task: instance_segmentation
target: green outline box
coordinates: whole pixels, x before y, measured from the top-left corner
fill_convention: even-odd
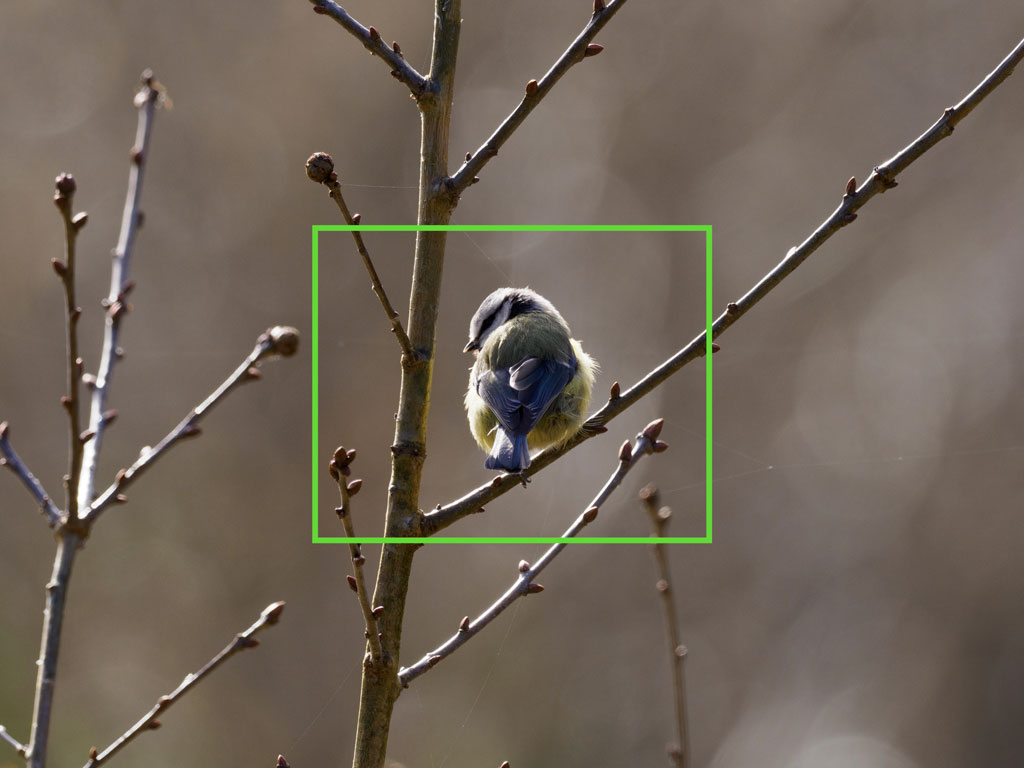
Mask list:
[[[540,544],[585,542],[594,543],[652,543],[650,536],[632,537],[457,537],[436,536],[426,537],[383,537],[361,536],[355,538],[319,536],[318,528],[319,516],[318,501],[319,483],[323,474],[319,438],[319,236],[321,232],[421,232],[425,231],[472,232],[703,232],[705,237],[705,320],[708,346],[712,337],[712,227],[708,225],[312,225],[312,321],[311,326],[312,368],[312,543],[406,543],[410,544],[443,543],[535,543]],[[662,537],[657,540],[663,543],[712,543],[712,356],[709,351],[705,356],[705,415],[706,419],[705,440],[705,518],[706,532],[703,537]]]

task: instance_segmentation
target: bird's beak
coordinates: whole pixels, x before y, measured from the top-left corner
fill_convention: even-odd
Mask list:
[[[466,345],[463,350],[464,353],[471,351],[478,351],[480,348],[478,342],[475,340],[470,340]]]

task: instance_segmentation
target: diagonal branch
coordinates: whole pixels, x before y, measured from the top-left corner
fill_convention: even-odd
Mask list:
[[[499,150],[526,118],[539,104],[568,70],[585,58],[601,52],[602,46],[590,44],[598,33],[628,0],[615,0],[605,6],[604,0],[594,0],[594,14],[574,41],[540,80],[527,83],[524,97],[520,103],[476,152],[467,155],[466,160],[448,182],[450,190],[457,196],[471,184],[485,165],[498,154]]]
[[[299,334],[293,327],[275,326],[260,336],[253,350],[235,371],[205,400],[194,409],[166,436],[154,447],[143,451],[138,460],[127,469],[120,470],[112,484],[93,501],[83,518],[91,524],[108,504],[114,501],[122,502],[127,500],[122,492],[158,459],[180,440],[200,434],[199,424],[205,416],[231,392],[240,385],[259,378],[258,363],[267,357],[278,356],[289,357],[297,351]]]
[[[740,299],[731,303],[712,325],[712,340],[717,338],[759,302],[840,229],[856,220],[856,211],[877,195],[897,185],[895,177],[941,140],[951,134],[955,126],[976,108],[978,104],[1009,76],[1024,57],[1023,39],[998,66],[955,106],[947,108],[939,119],[920,136],[887,161],[876,167],[865,182],[857,189],[855,179],[850,179],[841,202],[834,212],[798,246],[790,249],[785,258]],[[610,421],[692,361],[706,354],[708,342],[704,331],[620,395],[617,383],[608,402],[588,419],[579,433],[560,448],[547,449],[532,460],[531,465],[523,474],[531,476],[600,431]],[[432,535],[467,515],[479,512],[482,506],[520,484],[520,475],[502,475],[466,495],[425,515],[422,522],[424,535]]]
[[[520,597],[542,591],[543,587],[533,581],[567,545],[567,542],[557,542],[549,547],[533,565],[521,560],[519,566],[519,576],[504,594],[473,621],[466,616],[462,621],[457,632],[440,646],[409,667],[400,670],[399,679],[404,687],[465,644]],[[637,437],[635,447],[627,440],[620,449],[618,465],[604,486],[584,512],[579,515],[566,531],[562,538],[573,538],[587,525],[595,520],[600,508],[620,484],[626,475],[642,456],[667,449],[668,445],[658,440],[664,420],[658,419],[647,426]]]
[[[96,768],[119,751],[143,732],[159,728],[161,724],[157,717],[193,688],[204,678],[229,658],[240,651],[257,646],[260,642],[253,636],[262,630],[277,623],[285,607],[285,602],[276,602],[266,607],[256,622],[243,632],[235,636],[234,640],[215,656],[197,672],[188,674],[176,689],[169,694],[160,697],[155,706],[122,735],[100,753],[94,747],[84,768]]]
[[[391,75],[408,87],[414,99],[419,100],[428,90],[428,80],[407,63],[397,42],[393,43],[391,49],[384,43],[379,33],[373,26],[365,27],[357,21],[343,8],[331,0],[310,0],[316,13],[329,16],[362,43],[365,48],[372,54],[379,57],[391,67]]]
[[[341,445],[335,452],[329,467],[330,474],[338,484],[341,497],[341,505],[335,510],[344,527],[349,544],[354,574],[347,577],[347,581],[350,587],[356,594],[364,617],[366,638],[370,649],[368,660],[363,662],[369,666],[382,665],[383,653],[377,618],[383,611],[383,607],[373,608],[369,599],[364,572],[365,557],[361,554],[361,545],[354,541],[355,533],[351,517],[350,498],[361,489],[362,479],[353,479],[350,483],[346,478],[351,474],[350,465],[357,453],[354,449],[346,451]]]
[[[121,320],[130,308],[126,298],[134,285],[128,278],[134,243],[141,220],[140,209],[144,164],[149,152],[151,130],[156,109],[166,98],[165,90],[155,79],[151,70],[142,72],[141,80],[142,86],[136,95],[134,103],[138,109],[137,133],[131,155],[130,175],[118,242],[113,252],[109,295],[104,301],[106,312],[104,338],[97,374],[93,381],[88,432],[92,439],[85,443],[81,477],[72,489],[77,495],[78,509],[87,510],[93,500],[98,457],[106,426],[112,422],[115,414],[105,410],[113,367],[121,355],[118,343]]]
[[[61,513],[43,487],[40,481],[28,469],[14,450],[9,441],[9,428],[7,422],[0,422],[0,466],[6,466],[18,477],[40,505],[42,511],[51,527],[57,526],[61,520]]]
[[[371,280],[372,289],[378,298],[386,314],[403,353],[403,362],[410,364],[419,358],[401,322],[400,317],[389,300],[363,240],[361,233],[352,229],[351,234]],[[329,196],[334,200],[347,224],[356,226],[360,220],[360,214],[351,214],[342,195],[341,185],[334,169],[333,159],[328,153],[319,152],[314,154],[306,161],[307,175],[311,180],[322,183],[329,188]]]

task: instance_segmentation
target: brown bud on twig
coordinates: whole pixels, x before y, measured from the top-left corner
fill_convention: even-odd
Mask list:
[[[533,79],[527,82],[525,90],[527,96],[531,97],[537,94],[539,86],[537,80]]]
[[[656,583],[655,587],[658,592],[663,593],[667,593],[670,589],[668,581],[664,579],[659,579]]]
[[[379,619],[384,612],[385,609],[383,605],[378,605],[372,609],[371,614],[375,619]]]
[[[510,765],[509,761],[504,761],[499,768],[510,768]]]
[[[625,462],[629,461],[632,456],[632,446],[629,440],[625,440],[620,449],[618,456],[620,461]]]
[[[358,585],[356,580],[354,576],[350,574],[346,576],[347,583],[353,592],[358,592]]]
[[[327,14],[327,8],[321,5],[314,5],[312,9],[314,13],[321,14]]]
[[[56,258],[51,258],[51,264],[56,274],[62,278],[66,275],[67,271],[67,266],[63,262]]]
[[[266,331],[273,344],[270,350],[274,353],[283,357],[290,357],[297,351],[299,343],[299,333],[295,328],[287,326],[276,326]]]
[[[120,504],[127,503],[128,499],[127,495],[118,493],[114,497],[115,502]]]
[[[361,213],[356,212],[352,216],[352,222],[354,225],[358,225],[360,223],[361,219]]]
[[[56,193],[61,196],[69,196],[74,194],[77,188],[76,182],[73,176],[69,173],[64,172],[58,175],[55,180]]]
[[[851,177],[848,181],[845,188],[845,196],[849,196],[854,194],[856,190],[856,177]]]
[[[106,411],[102,413],[101,419],[103,426],[108,426],[114,422],[117,419],[118,413],[116,410],[111,409]]]
[[[659,496],[659,491],[657,487],[653,485],[647,485],[640,490],[638,495],[641,501],[646,503],[657,504]]]
[[[728,302],[726,310],[727,314],[734,315],[739,312],[739,308],[737,302]]]
[[[162,727],[162,722],[154,719],[154,720],[150,722],[148,726],[150,730],[156,730]]]
[[[346,510],[343,506],[335,507],[335,512],[339,519],[343,519],[347,514]],[[331,472],[334,473],[333,466]]]
[[[187,438],[199,436],[201,433],[201,428],[195,425],[191,424],[182,429],[180,434],[181,438]]]
[[[459,632],[465,632],[469,630],[470,620],[468,616],[464,616],[459,625]]]
[[[465,156],[465,160],[466,162],[470,161],[472,157],[472,153],[471,152],[467,152]]]
[[[123,468],[116,473],[115,478],[115,485],[121,485],[125,481],[127,474],[127,470]]]
[[[353,496],[357,494],[361,488],[363,480],[357,478],[350,482],[347,486],[347,490],[350,496]]]
[[[529,571],[531,567],[530,563],[524,559],[519,561],[518,568],[519,572],[524,573]]]
[[[584,53],[584,57],[589,57],[596,56],[604,50],[604,46],[596,43],[592,43],[587,46]]]
[[[402,51],[400,46],[397,41],[393,41],[392,45],[392,49],[397,55],[402,56]]]
[[[598,515],[599,507],[593,505],[584,512],[582,517],[585,524],[589,524],[593,522]]]
[[[841,222],[842,226],[849,224],[856,220],[858,214],[854,213],[848,213],[843,217]]]
[[[84,227],[88,220],[88,214],[85,212],[80,212],[72,218],[72,224],[76,230],[80,230]]]
[[[290,768],[290,765],[286,759],[281,755],[279,755],[276,764],[276,768]]]
[[[609,400],[615,400],[619,398],[621,394],[621,389],[619,381],[614,381],[610,388]]]
[[[542,592],[544,589],[543,585],[535,583],[530,583],[527,587],[527,594],[536,594]]]
[[[98,752],[97,748],[93,747],[91,747],[88,752],[90,759],[94,759],[98,756]]]
[[[604,10],[606,6],[605,0],[594,0],[594,14],[598,13]]]
[[[250,366],[245,372],[244,376],[246,381],[253,381],[258,380],[262,378],[262,374],[260,370],[254,366]]]
[[[261,612],[261,616],[266,618],[268,624],[273,625],[277,623],[285,607],[286,603],[283,601],[278,601],[269,605]]]
[[[82,432],[79,436],[80,442],[84,444],[90,441],[96,435],[96,431],[90,429]]]
[[[438,655],[434,655],[429,658],[428,663],[428,667],[433,667],[442,660],[442,656]]]
[[[669,444],[660,440],[656,440],[652,448],[653,452],[657,453],[661,453],[665,451],[669,448]]]
[[[362,554],[358,554],[352,557],[352,561],[356,567],[361,567],[365,562],[365,558]]]
[[[372,40],[376,42],[380,41],[381,37],[378,31],[374,26],[369,26],[369,35]]]
[[[357,449],[349,449],[345,451],[345,459],[347,464],[350,464],[356,457],[357,453]]]
[[[642,432],[643,436],[652,441],[656,440],[660,435],[664,425],[664,419],[658,419],[653,421],[646,426]]]
[[[5,421],[0,423],[0,440],[5,439],[7,435],[9,428],[9,424]]]
[[[332,156],[325,152],[316,152],[307,159],[305,167],[308,178],[317,183],[324,183],[329,179],[334,170],[334,164]]]
[[[711,346],[712,354],[719,352],[721,350],[721,346],[718,344],[713,342]]]

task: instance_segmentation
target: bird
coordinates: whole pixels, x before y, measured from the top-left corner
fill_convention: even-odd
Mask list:
[[[494,291],[485,298],[471,319],[468,340],[463,352],[474,352],[475,362],[471,369],[465,403],[471,433],[481,449],[488,453],[486,468],[521,474],[531,464],[530,451],[563,444],[580,430],[590,401],[598,364],[571,335],[569,326],[552,303],[530,288],[503,287]]]

